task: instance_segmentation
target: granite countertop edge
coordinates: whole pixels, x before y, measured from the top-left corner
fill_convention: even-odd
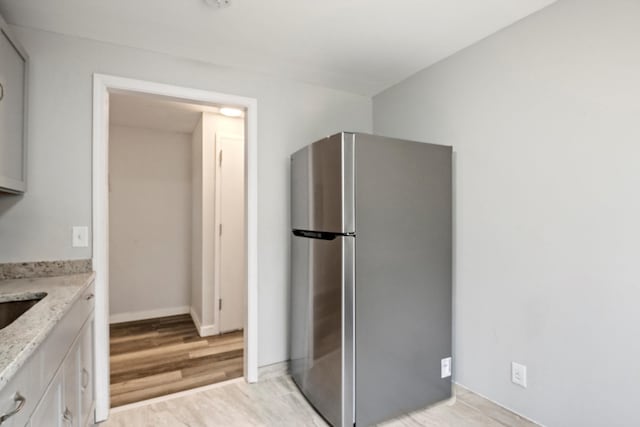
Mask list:
[[[93,281],[96,273],[90,273],[74,274],[52,277],[0,280],[0,301],[24,299],[26,295],[31,295],[41,293],[47,294],[44,298],[9,325],[0,330],[0,391],[4,388],[46,339],[54,328]]]

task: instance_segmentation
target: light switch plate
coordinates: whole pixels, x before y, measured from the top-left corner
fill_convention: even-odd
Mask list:
[[[88,247],[89,243],[88,238],[88,226],[74,226],[72,230],[72,247]]]
[[[523,388],[527,388],[527,366],[514,362],[512,362],[511,373],[511,381],[515,384],[522,386]]]
[[[452,374],[452,366],[451,368],[452,361],[452,357],[449,357],[441,359],[441,378],[446,378],[451,376]]]

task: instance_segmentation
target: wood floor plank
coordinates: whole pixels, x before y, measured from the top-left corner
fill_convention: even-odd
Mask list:
[[[158,331],[149,331],[151,332],[137,334],[125,335],[117,336],[119,335],[110,335],[110,343],[111,345],[128,342],[133,341],[140,339],[145,339],[159,336]]]
[[[220,371],[225,372],[229,370],[233,370],[242,365],[242,357],[235,358],[229,359],[219,361],[214,364],[200,364],[193,366],[189,366],[182,369],[181,372],[183,377],[193,377],[198,375],[203,374],[211,373]]]
[[[160,335],[148,338],[144,338],[134,341],[115,343],[110,345],[111,354],[114,355],[133,352],[140,348],[153,348],[165,345],[189,342],[202,342],[202,339],[190,339],[186,340],[186,338],[192,338],[190,333],[185,333],[181,333],[166,335]]]
[[[183,378],[182,372],[179,370],[175,370],[164,373],[146,376],[130,380],[115,383],[111,385],[111,394],[112,396],[150,387],[157,386],[170,382],[174,382]]]
[[[241,365],[243,358],[243,350],[237,350],[229,352],[193,359],[181,355],[167,360],[162,363],[155,362],[138,365],[134,367],[126,367],[117,371],[112,371],[111,376],[111,382],[114,383],[138,378],[150,375],[154,375],[172,371],[185,369],[191,367],[206,365],[215,365],[219,362],[231,359],[239,359]]]
[[[135,402],[165,395],[189,389],[219,382],[224,381],[228,379],[224,372],[215,372],[205,375],[201,375],[197,377],[184,378],[177,381],[151,387],[131,391],[127,393],[112,395],[111,399],[112,403],[112,407],[120,406],[129,403]]]
[[[209,347],[206,341],[194,341],[196,342],[184,343],[172,343],[172,344],[156,346],[151,348],[141,350],[137,349],[133,351],[128,352],[111,356],[111,362],[116,363],[121,362],[125,363],[134,360],[138,360],[148,358],[161,358],[174,353],[180,353],[187,352],[198,349],[205,349]]]
[[[189,358],[197,358],[211,355],[220,354],[226,352],[238,350],[243,348],[243,342],[239,342],[237,343],[231,343],[222,345],[214,346],[210,346],[193,350],[189,352]]]
[[[139,360],[128,363],[111,363],[111,376],[120,375],[130,372],[143,372],[156,366],[162,366],[180,362],[185,359],[185,354],[180,353],[162,358],[146,360]],[[164,372],[172,369],[165,369]]]
[[[239,377],[243,375],[243,331],[236,331],[226,334],[209,337],[200,337],[188,314],[114,324],[110,327],[111,337],[110,343],[111,355],[111,403],[112,407],[160,396],[171,393]]]
[[[145,319],[126,322],[115,323],[111,325],[111,329],[120,330],[133,327],[142,327],[145,325],[166,325],[180,323],[186,323],[191,320],[189,316],[190,315],[183,314],[179,315],[175,315],[156,318]]]

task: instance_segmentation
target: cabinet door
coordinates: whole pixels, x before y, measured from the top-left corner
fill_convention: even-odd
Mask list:
[[[93,425],[94,419],[93,415],[94,395],[93,348],[93,339],[94,321],[92,316],[86,324],[81,335],[80,342],[81,349],[80,364],[80,415],[81,425]]]
[[[26,57],[18,46],[9,38],[7,25],[0,19],[0,190],[11,192],[24,192],[26,188],[26,177],[25,164],[26,150],[24,134],[25,125],[25,85]]]
[[[2,427],[22,427],[28,419],[30,414],[33,410],[40,396],[40,390],[34,386],[31,375],[31,371],[23,368],[4,388],[0,389],[0,419],[4,418],[4,421],[0,422]]]
[[[79,427],[81,422],[80,413],[80,357],[81,343],[78,339],[74,344],[72,348],[64,362],[62,370],[63,372],[63,402],[64,406],[63,417],[66,423],[65,426],[72,427]]]
[[[64,411],[63,404],[63,392],[62,369],[55,376],[34,412],[30,420],[32,426],[66,427],[64,423],[63,415]]]

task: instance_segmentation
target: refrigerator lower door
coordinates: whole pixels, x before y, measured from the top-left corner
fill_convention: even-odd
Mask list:
[[[354,281],[353,262],[355,237],[337,235],[320,238],[299,237],[292,235],[292,265],[291,372],[293,379],[307,399],[328,422],[337,427],[353,426],[354,416],[353,407],[354,397],[353,393],[354,327],[353,297]]]

